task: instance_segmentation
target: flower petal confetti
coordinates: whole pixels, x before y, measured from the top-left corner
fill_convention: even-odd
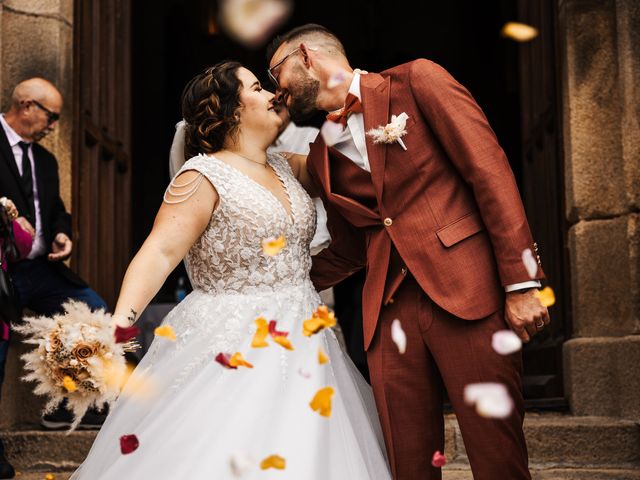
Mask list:
[[[49,473],[47,473],[44,478],[46,480],[55,480],[55,476],[53,474]],[[16,472],[16,476],[18,476],[17,474]]]
[[[466,385],[464,389],[464,398],[466,403],[470,405],[475,405],[476,411],[480,416],[488,418],[507,418],[511,413],[514,406],[513,401],[504,385],[500,383],[494,383],[489,382],[485,383],[475,383]]]
[[[319,348],[318,351],[318,363],[322,365],[327,363],[329,362],[329,358],[322,348]]]
[[[522,340],[511,330],[501,330],[494,333],[492,337],[492,347],[499,355],[508,355],[519,351],[522,347]]]
[[[335,392],[332,387],[328,386],[323,388],[318,391],[310,402],[310,406],[313,410],[318,412],[322,416],[327,417],[331,417],[331,400]]]
[[[230,468],[232,473],[234,477],[239,478],[243,476],[251,470],[254,466],[256,462],[251,456],[244,452],[236,452],[231,455],[229,460]]]
[[[288,18],[292,9],[292,2],[288,0],[223,0],[219,3],[220,23],[230,36],[248,48],[257,48],[264,44]]]
[[[68,391],[66,392],[72,393],[77,390],[77,386],[75,381],[70,377],[68,376],[64,376],[63,381],[63,387]]]
[[[268,343],[266,342],[266,338],[269,333],[268,327],[268,323],[264,317],[258,317],[254,322],[256,326],[256,331],[252,340],[251,346],[254,348],[260,348],[267,347]]]
[[[284,470],[286,467],[286,461],[283,457],[274,454],[269,456],[262,460],[260,464],[260,469],[265,470],[271,468],[275,469]]]
[[[552,288],[547,286],[541,290],[536,290],[535,295],[544,307],[549,307],[554,305],[556,300],[554,292]]]
[[[286,238],[282,235],[277,238],[269,238],[262,241],[262,249],[264,254],[268,256],[274,256],[280,253],[286,246]]]
[[[288,332],[282,331],[278,331],[276,327],[277,327],[277,321],[275,320],[271,320],[268,326],[268,330],[269,334],[273,337],[284,336],[284,337],[288,336]]]
[[[337,323],[334,312],[329,310],[327,306],[321,304],[312,315],[312,318],[308,319],[303,322],[303,334],[306,336],[310,336],[317,333],[323,329],[333,327]]]
[[[231,357],[228,361],[228,362],[230,366],[236,368],[239,366],[243,366],[247,368],[253,368],[253,365],[245,360],[240,352],[235,352]]]
[[[288,350],[294,350],[294,348],[291,343],[289,339],[284,336],[274,336],[276,337],[272,337],[274,341],[283,347]]]
[[[163,337],[168,339],[172,341],[176,341],[176,336],[171,326],[169,325],[158,326],[154,331],[154,334],[157,336]]]
[[[124,343],[136,337],[140,334],[140,329],[134,326],[126,327],[116,326],[115,333],[115,338],[116,343]]]
[[[329,147],[335,145],[339,141],[343,134],[344,128],[340,123],[331,121],[325,121],[320,130],[320,134],[325,144]]]
[[[304,378],[307,379],[311,378],[311,373],[301,368],[298,369],[298,374]]]
[[[137,436],[133,434],[128,435],[124,435],[120,437],[120,445],[121,453],[125,455],[134,452],[139,446],[139,442]]]
[[[432,458],[431,463],[433,467],[437,468],[441,468],[446,465],[446,456],[443,454],[438,450],[436,450],[433,455]]]
[[[531,249],[527,248],[522,253],[522,261],[524,265],[528,275],[530,279],[535,279],[538,271],[538,264],[536,259]]]
[[[529,25],[523,23],[515,22],[507,22],[503,27],[501,31],[502,36],[512,39],[519,42],[526,42],[531,40],[537,37],[539,33],[537,29]]]
[[[327,84],[327,88],[330,89],[336,88],[338,86],[346,82],[347,76],[346,72],[342,71],[339,71],[331,76],[328,81]]]
[[[406,335],[402,327],[401,323],[399,319],[394,319],[391,326],[391,336],[393,341],[396,345],[400,354],[404,354],[406,350],[406,346],[407,340]]]

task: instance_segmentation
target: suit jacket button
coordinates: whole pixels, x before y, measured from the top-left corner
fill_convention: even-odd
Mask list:
[[[393,223],[392,219],[388,217],[383,220],[384,225],[388,227],[392,225]]]

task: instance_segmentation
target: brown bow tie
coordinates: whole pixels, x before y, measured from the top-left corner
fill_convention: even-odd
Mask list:
[[[354,95],[350,93],[346,96],[345,105],[339,112],[330,113],[326,116],[327,120],[346,126],[348,116],[352,113],[360,113],[363,111],[362,104],[359,98]]]

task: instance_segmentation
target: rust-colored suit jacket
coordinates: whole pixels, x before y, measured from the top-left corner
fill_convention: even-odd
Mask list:
[[[402,138],[406,151],[398,144],[375,144],[367,134],[366,145],[378,206],[377,212],[348,196],[349,185],[341,185],[337,195],[330,175],[332,160],[339,153],[325,145],[320,134],[311,147],[306,167],[319,186],[328,212],[328,225],[332,238],[332,244],[314,258],[311,278],[318,289],[328,288],[361,268],[368,268],[363,294],[363,315],[365,350],[369,346],[374,335],[383,297],[390,296],[387,274],[392,243],[411,273],[428,296],[443,309],[462,319],[473,320],[484,318],[502,308],[504,303],[504,286],[530,280],[522,261],[522,252],[527,248],[535,249],[517,186],[507,159],[483,113],[468,91],[451,77],[443,68],[428,60],[420,59],[377,74],[361,74],[361,91],[365,131],[388,123],[392,114],[408,113],[406,133]],[[539,268],[537,278],[544,278]]]

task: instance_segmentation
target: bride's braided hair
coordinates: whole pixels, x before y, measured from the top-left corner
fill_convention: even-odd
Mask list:
[[[201,153],[213,153],[223,148],[226,138],[236,133],[239,122],[237,114],[240,104],[239,96],[242,85],[236,74],[241,65],[238,61],[223,61],[197,75],[185,86],[182,96],[182,113],[186,123],[185,128],[185,160]]]

